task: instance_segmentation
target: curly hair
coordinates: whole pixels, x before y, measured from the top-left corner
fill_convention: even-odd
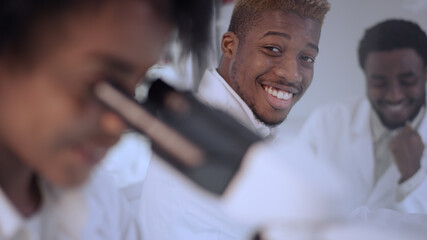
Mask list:
[[[403,48],[411,48],[415,50],[423,60],[425,67],[427,64],[427,37],[425,32],[415,23],[406,20],[390,19],[377,24],[366,30],[364,35],[359,44],[358,53],[360,67],[365,70],[365,62],[369,52],[376,51],[388,51]]]
[[[330,7],[328,0],[238,0],[235,5],[228,30],[243,38],[248,30],[254,25],[264,12],[278,10],[288,13],[294,13],[302,17],[311,18],[323,23],[324,18]]]

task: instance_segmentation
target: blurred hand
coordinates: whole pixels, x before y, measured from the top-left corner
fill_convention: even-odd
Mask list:
[[[394,160],[400,172],[401,176],[399,183],[401,183],[413,176],[417,172],[420,167],[420,163],[423,152],[425,147],[420,136],[417,131],[412,128],[408,122],[405,127],[390,141],[389,147],[394,157]]]

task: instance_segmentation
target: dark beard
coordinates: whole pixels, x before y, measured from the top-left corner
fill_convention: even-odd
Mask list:
[[[251,110],[257,120],[263,123],[267,126],[271,127],[275,127],[279,125],[285,121],[287,117],[287,116],[281,120],[279,121],[268,121],[262,118],[256,111],[253,105],[248,105],[248,106]]]
[[[256,111],[253,101],[250,97],[245,95],[241,90],[239,85],[235,83],[232,79],[236,79],[237,69],[238,60],[232,65],[231,72],[231,77],[230,82],[227,83],[231,86],[231,87],[239,96],[243,101],[249,108],[254,115],[257,120],[265,124],[266,126],[273,127],[280,125],[286,118],[286,117],[283,119],[279,121],[268,121],[262,118],[260,114]]]

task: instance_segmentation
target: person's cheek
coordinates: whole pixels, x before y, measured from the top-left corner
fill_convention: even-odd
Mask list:
[[[104,112],[100,118],[100,122],[102,129],[111,135],[116,136],[120,135],[125,129],[126,127],[125,123],[115,114],[111,112]]]

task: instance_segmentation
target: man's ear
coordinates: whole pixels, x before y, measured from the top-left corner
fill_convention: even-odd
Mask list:
[[[223,35],[221,43],[221,48],[223,56],[231,59],[236,53],[238,48],[238,44],[239,44],[237,36],[232,32],[228,31]]]

